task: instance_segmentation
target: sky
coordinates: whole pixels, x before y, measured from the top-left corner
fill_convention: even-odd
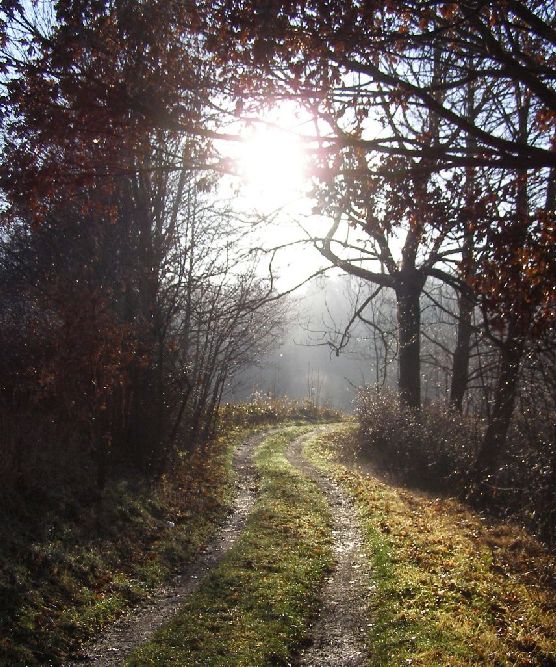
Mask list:
[[[243,216],[247,215],[259,221],[250,240],[251,244],[266,248],[268,260],[273,249],[279,248],[273,258],[273,273],[278,279],[276,285],[279,290],[289,290],[305,281],[312,275],[328,265],[308,238],[323,236],[331,223],[327,218],[313,213],[313,203],[309,196],[311,185],[311,165],[306,143],[300,136],[311,136],[311,119],[292,106],[282,105],[257,122],[242,126],[238,125],[236,131],[243,137],[243,141],[222,143],[220,149],[225,157],[232,160],[236,167],[238,176],[224,178],[220,187],[223,197],[233,200],[235,209]],[[262,275],[268,273],[268,262],[264,261],[261,267]]]

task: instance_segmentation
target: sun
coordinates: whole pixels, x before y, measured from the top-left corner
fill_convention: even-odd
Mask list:
[[[307,162],[307,156],[302,139],[294,131],[272,124],[258,122],[249,126],[242,135],[242,140],[237,145],[236,163],[238,173],[244,187],[244,195],[254,208],[266,210],[285,207],[304,197],[309,185]]]
[[[268,277],[269,266],[272,265],[272,277],[280,290],[290,289],[302,283],[322,266],[322,259],[311,240],[321,229],[321,220],[315,220],[313,215],[314,203],[311,196],[313,177],[312,157],[315,149],[314,120],[295,107],[282,104],[261,117],[238,121],[233,128],[234,141],[224,145],[229,177],[224,183],[226,196],[239,219],[249,221],[250,234],[246,241],[253,248],[261,249],[265,254],[260,266],[261,276]]]

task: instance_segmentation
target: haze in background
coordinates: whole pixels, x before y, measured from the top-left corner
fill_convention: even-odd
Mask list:
[[[356,326],[349,347],[338,356],[327,342],[334,331],[342,331],[352,312],[353,288],[347,275],[313,280],[292,299],[292,310],[290,323],[285,326],[281,345],[273,352],[237,376],[227,390],[224,401],[245,401],[255,394],[296,399],[308,399],[319,405],[330,405],[349,412],[353,410],[356,388],[375,381],[368,333],[363,325]]]

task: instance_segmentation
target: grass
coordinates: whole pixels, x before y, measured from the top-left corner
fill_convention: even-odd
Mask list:
[[[96,635],[127,608],[148,598],[156,587],[171,578],[181,565],[191,560],[208,540],[231,507],[234,492],[231,465],[232,452],[239,439],[280,420],[307,417],[314,419],[330,418],[333,412],[304,405],[266,399],[252,404],[224,407],[220,422],[219,436],[193,454],[184,452],[170,474],[159,480],[155,486],[136,481],[110,482],[104,492],[100,503],[82,492],[80,500],[71,489],[57,486],[51,496],[43,493],[33,501],[30,496],[3,498],[0,514],[0,665],[27,666],[61,663],[85,641]]]
[[[294,469],[285,459],[283,453],[287,444],[310,428],[297,426],[286,429],[265,439],[257,452],[256,464],[261,477],[261,493],[248,520],[246,529],[224,560],[202,583],[198,591],[189,599],[169,625],[158,631],[152,641],[140,648],[126,663],[127,667],[142,667],[167,665],[242,666],[288,665],[293,650],[306,635],[309,622],[315,611],[323,581],[331,566],[331,519],[325,498],[314,485]]]
[[[290,421],[339,422],[346,416],[339,411],[326,405],[317,405],[309,400],[294,400],[284,397],[272,397],[256,392],[247,403],[224,404],[219,409],[220,424],[235,426],[249,424],[253,425],[263,423],[268,424],[273,423],[277,424]]]
[[[154,489],[125,482],[113,483],[106,489],[100,506],[80,506],[70,496],[57,505],[14,505],[10,513],[4,513],[0,521],[0,665],[25,665],[60,664],[82,641],[96,634],[131,605],[147,598],[154,587],[171,577],[181,564],[190,560],[206,542],[230,508],[233,496],[233,481],[231,477],[231,457],[234,445],[247,434],[245,429],[231,429],[195,454],[185,454],[171,475],[162,478]]]
[[[370,620],[372,624],[369,639],[372,666],[414,665],[419,666],[447,665],[454,667],[477,665],[556,665],[556,646],[555,563],[550,554],[534,539],[518,527],[505,524],[490,525],[479,515],[453,499],[430,497],[392,486],[341,464],[341,451],[353,448],[354,427],[346,425],[332,435],[313,440],[307,449],[308,456],[320,469],[343,485],[356,501],[374,574],[374,592]]]

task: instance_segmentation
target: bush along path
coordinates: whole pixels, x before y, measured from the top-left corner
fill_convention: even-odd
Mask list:
[[[87,664],[103,667],[118,665],[138,646],[148,640],[155,631],[174,616],[186,598],[196,590],[202,578],[219,563],[232,546],[245,527],[246,520],[255,500],[257,485],[256,472],[252,463],[253,451],[260,442],[268,436],[268,432],[244,439],[234,452],[233,466],[236,476],[236,496],[232,513],[220,531],[204,549],[196,561],[189,565],[168,585],[159,589],[149,601],[149,605],[138,611],[136,610],[121,618],[94,644],[84,650],[80,656],[79,662],[69,663],[70,667]]]
[[[355,507],[348,495],[337,483],[327,477],[306,460],[303,453],[304,446],[315,437],[314,433],[307,438],[300,438],[294,441],[287,452],[287,460],[315,483],[324,494],[333,513],[333,546],[335,566],[322,591],[322,606],[312,628],[305,648],[299,652],[298,665],[311,666],[333,665],[341,667],[355,667],[367,664],[367,649],[365,643],[367,633],[370,577],[369,562],[365,556],[364,537],[357,521]],[[330,430],[323,426],[321,433]]]

